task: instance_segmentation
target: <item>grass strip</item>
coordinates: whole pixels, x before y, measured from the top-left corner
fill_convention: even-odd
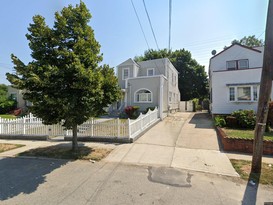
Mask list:
[[[222,130],[226,133],[227,137],[232,138],[251,139],[254,139],[254,130],[250,130],[236,129],[226,128],[222,128]],[[273,141],[273,132],[265,132],[264,135],[264,140],[266,140]]]
[[[79,146],[79,150],[78,153],[74,153],[71,148],[72,147],[57,145],[53,145],[55,146],[42,147],[29,150],[18,154],[18,156],[22,156],[43,157],[50,158],[63,159],[67,159],[78,160],[76,159],[85,160],[90,160],[99,161],[107,156],[112,150],[113,149],[99,148],[94,148],[83,146]]]
[[[251,170],[251,162],[252,161],[230,159],[232,160],[230,160],[234,168],[240,176],[242,179],[247,180],[249,179],[249,177]],[[262,184],[273,185],[273,166],[272,164],[262,163],[262,168],[260,177],[259,182]],[[250,178],[257,182],[259,177],[257,174],[254,174],[252,173]]]
[[[3,152],[18,148],[24,146],[26,145],[18,144],[12,144],[4,143],[0,143],[0,153]]]

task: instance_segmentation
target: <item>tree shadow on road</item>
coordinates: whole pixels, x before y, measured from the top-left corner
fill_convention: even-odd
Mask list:
[[[259,185],[260,177],[261,174],[254,173],[250,173],[244,194],[242,202],[242,205],[256,205],[257,195]]]
[[[29,194],[33,192],[37,189],[39,185],[43,184],[46,180],[46,175],[66,164],[69,161],[65,160],[39,159],[10,158],[9,158],[0,159],[0,184],[1,182],[0,191],[0,200],[6,200],[14,197],[22,193],[25,194]]]

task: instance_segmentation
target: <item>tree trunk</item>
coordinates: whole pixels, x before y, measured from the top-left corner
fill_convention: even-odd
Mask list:
[[[73,134],[72,139],[72,150],[75,154],[76,153],[78,152],[78,148],[77,135],[77,125],[73,125],[72,130]]]
[[[259,101],[258,105],[257,118],[255,130],[255,135],[253,147],[252,167],[251,170],[252,173],[261,173],[262,160],[263,148],[263,137],[266,125],[267,118],[270,98],[272,86],[273,62],[273,57],[272,53],[273,49],[273,0],[269,0],[267,19],[265,39],[264,54],[262,73],[260,87]]]

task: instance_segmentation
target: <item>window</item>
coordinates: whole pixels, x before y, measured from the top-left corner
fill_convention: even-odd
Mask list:
[[[248,59],[240,59],[242,60],[227,61],[226,66],[227,64],[227,70],[232,70],[245,69],[249,68],[249,63]]]
[[[15,101],[17,101],[17,94],[15,93],[11,93],[10,95],[10,99],[11,99]]]
[[[147,76],[153,76],[154,74],[154,68],[149,68],[151,69],[147,69]]]
[[[250,101],[251,99],[251,87],[238,87],[237,90],[237,100],[240,101]]]
[[[234,87],[230,87],[229,90],[229,100],[231,101],[235,101],[235,88]]]
[[[258,86],[256,85],[252,85],[254,86],[241,86],[229,87],[229,101],[246,102],[253,101],[257,101],[258,99]]]
[[[128,78],[129,78],[129,68],[124,68],[122,74],[122,80],[124,80]]]
[[[258,100],[258,90],[257,86],[253,86],[253,100],[256,101]]]
[[[239,60],[238,63],[238,69],[247,69],[249,67],[248,64],[248,60],[246,59],[242,60]]]
[[[135,102],[152,102],[152,95],[151,91],[144,89],[140,89],[142,90],[138,90],[135,94]]]
[[[235,70],[236,68],[236,61],[227,61],[227,69],[230,70]]]
[[[172,92],[169,92],[169,102],[173,101],[172,100]]]

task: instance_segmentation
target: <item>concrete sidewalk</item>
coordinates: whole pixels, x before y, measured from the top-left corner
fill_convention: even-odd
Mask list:
[[[206,113],[182,113],[180,112],[166,118],[151,129],[133,144],[120,145],[104,160],[108,162],[117,162],[135,164],[141,165],[162,166],[199,171],[230,176],[238,176],[225,153],[220,153],[216,133],[212,126],[210,118],[203,117],[209,115]]]

